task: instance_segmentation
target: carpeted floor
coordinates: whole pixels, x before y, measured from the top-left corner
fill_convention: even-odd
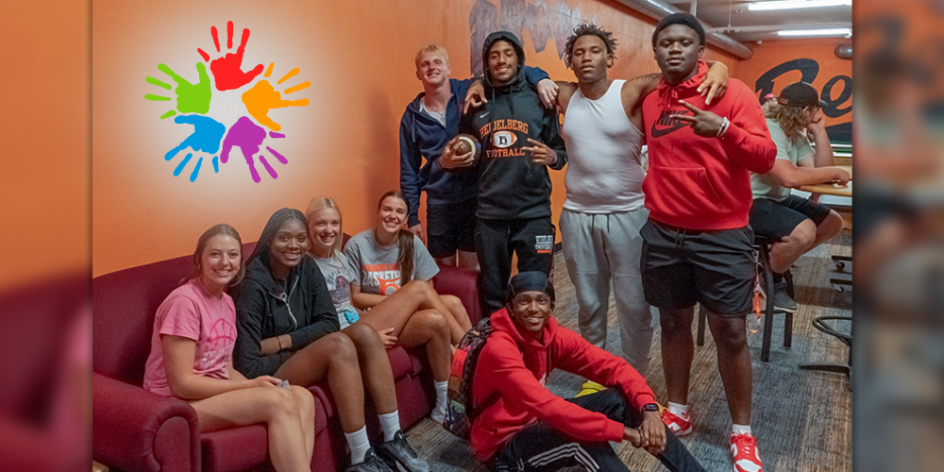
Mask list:
[[[800,370],[797,365],[808,362],[844,362],[848,351],[841,342],[812,328],[811,318],[825,315],[851,315],[851,293],[837,294],[829,284],[829,277],[850,278],[848,265],[845,275],[836,276],[829,254],[851,255],[851,236],[844,234],[801,258],[793,269],[796,298],[801,307],[794,317],[792,349],[783,348],[783,315],[776,315],[770,362],[760,362],[762,332],[749,334],[754,380],[752,427],[766,472],[811,471],[839,472],[852,470],[851,392],[847,378],[841,374]],[[709,332],[704,346],[695,348],[689,400],[693,407],[694,434],[682,440],[708,471],[731,471],[732,465],[728,444],[731,422],[717,365],[714,344]],[[410,441],[437,471],[486,471],[485,467],[475,459],[467,445],[430,420],[425,419],[409,431]],[[557,304],[556,315],[561,325],[576,330],[577,309],[573,287],[568,277],[562,254],[555,254]],[[647,380],[660,402],[666,402],[658,319],[657,312],[653,318],[655,331],[652,349],[652,366]],[[665,470],[655,458],[627,444],[617,444],[618,452],[633,472]],[[559,370],[551,376],[548,386],[556,394],[567,397],[575,395],[582,380]],[[619,337],[614,304],[611,298],[607,348],[618,355]],[[849,323],[838,323],[835,328],[845,332],[850,329]]]

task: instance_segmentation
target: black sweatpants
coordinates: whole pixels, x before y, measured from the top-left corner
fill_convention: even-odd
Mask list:
[[[577,466],[586,471],[614,471],[629,472],[628,468],[617,455],[608,442],[595,443],[583,442],[562,433],[543,422],[537,422],[519,431],[500,449],[489,463],[490,470],[497,472],[525,472],[554,471],[567,467]],[[620,390],[608,389],[601,392],[567,400],[589,410],[606,414],[609,418],[631,427],[638,427],[642,420],[641,414],[628,404]],[[671,431],[666,427],[667,442],[664,451],[657,457],[670,472],[705,472],[703,468]]]
[[[540,271],[549,275],[552,265],[555,228],[551,222],[551,216],[531,219],[511,220],[495,220],[477,219],[475,231],[475,246],[481,269],[480,274],[480,296],[484,318],[505,306],[505,295],[511,271],[512,253],[518,254],[517,268],[519,272],[530,271]]]

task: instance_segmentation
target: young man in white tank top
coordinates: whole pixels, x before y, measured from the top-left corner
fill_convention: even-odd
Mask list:
[[[611,33],[593,24],[582,24],[576,28],[566,43],[564,61],[575,73],[579,83],[559,82],[558,104],[564,114],[563,136],[570,159],[565,179],[567,195],[560,221],[563,250],[569,275],[575,286],[579,308],[578,321],[581,335],[591,343],[605,349],[610,282],[613,286],[619,322],[623,357],[645,377],[649,368],[652,331],[650,306],[645,302],[640,271],[641,239],[639,231],[648,219],[642,186],[645,173],[640,162],[640,151],[646,135],[641,132],[643,99],[658,86],[660,74],[652,74],[629,80],[609,80],[607,73],[615,59],[614,52],[616,43]],[[726,66],[715,63],[701,91],[710,100],[717,93],[723,93],[727,80]],[[588,381],[580,394],[587,394],[604,388]]]

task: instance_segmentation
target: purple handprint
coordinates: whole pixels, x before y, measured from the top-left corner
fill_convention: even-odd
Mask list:
[[[253,156],[260,151],[262,144],[266,137],[266,131],[261,127],[257,125],[248,117],[243,117],[238,119],[236,123],[230,127],[228,132],[223,140],[222,152],[220,157],[223,164],[228,162],[230,152],[233,146],[239,147],[248,165],[253,181],[257,183],[261,181],[260,175],[256,170]],[[278,175],[261,153],[259,160],[273,179],[278,179]],[[267,150],[283,164],[289,163],[286,158],[270,147],[266,146]],[[286,136],[280,133],[268,132],[269,137],[280,139]]]

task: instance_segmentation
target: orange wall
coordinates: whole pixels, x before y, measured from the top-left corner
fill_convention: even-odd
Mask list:
[[[420,46],[435,41],[450,50],[454,78],[469,76],[471,45],[470,16],[475,0],[419,0],[408,2],[377,2],[286,0],[268,2],[167,0],[162,2],[95,0],[93,12],[93,274],[97,275],[190,253],[200,232],[218,222],[234,224],[246,241],[256,240],[271,212],[286,205],[304,210],[311,198],[324,193],[335,198],[343,208],[346,232],[353,234],[372,225],[377,199],[384,191],[398,187],[398,123],[405,106],[422,88],[414,73],[413,58]],[[209,27],[216,25],[225,39],[226,21],[233,20],[237,33],[246,26],[251,29],[244,65],[275,63],[274,79],[295,66],[301,70],[286,86],[308,80],[313,85],[290,98],[309,98],[310,106],[274,110],[269,114],[282,124],[287,137],[273,146],[290,160],[288,165],[273,164],[280,176],[274,181],[264,173],[261,183],[252,182],[239,155],[212,175],[206,162],[196,183],[170,174],[182,157],[166,162],[162,155],[190,134],[190,127],[159,119],[170,103],[146,101],[143,95],[162,91],[144,80],[146,76],[162,77],[156,66],[162,62],[186,77],[195,78],[196,47],[215,54]],[[574,80],[560,58],[556,44],[580,21],[593,20],[614,32],[620,43],[611,77],[628,78],[658,70],[652,58],[650,38],[654,23],[612,1],[547,0],[547,11],[525,12],[534,2],[493,0],[498,24],[522,26],[527,62],[545,69],[555,79]],[[229,125],[241,114],[239,99],[218,103],[215,95],[210,114]],[[552,171],[554,222],[564,200],[563,173]],[[726,61],[735,76],[736,60],[712,51],[707,57]],[[486,0],[478,0],[479,8],[488,7]],[[547,38],[537,46],[534,37]]]
[[[0,172],[0,246],[5,250],[0,268],[0,291],[89,268],[89,132],[90,6],[84,2],[48,0],[26,2],[5,2],[0,17],[0,56],[3,72],[0,77],[0,140],[3,144]]]
[[[758,95],[769,93],[776,95],[787,85],[803,79],[803,73],[799,70],[792,70],[772,79],[772,86],[770,92],[762,92],[760,87],[771,83],[765,80],[757,82],[767,73],[778,66],[791,61],[806,59],[806,64],[816,63],[818,71],[814,68],[806,69],[807,75],[812,78],[809,82],[821,93],[821,97],[829,106],[824,111],[827,117],[827,127],[844,125],[851,129],[852,113],[852,59],[839,59],[834,52],[838,45],[851,45],[852,39],[834,38],[806,39],[767,41],[759,45],[751,44],[754,54],[751,59],[740,62],[737,73],[733,75],[742,80]],[[840,139],[839,128],[828,129],[832,140]],[[829,86],[828,98],[823,95],[823,90]],[[848,90],[844,93],[846,86]]]

